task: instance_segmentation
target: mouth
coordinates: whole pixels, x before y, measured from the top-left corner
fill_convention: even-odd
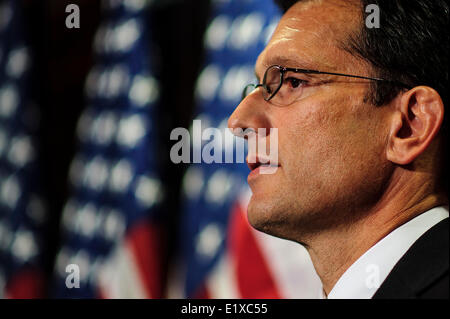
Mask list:
[[[268,158],[261,157],[257,156],[249,156],[251,155],[247,156],[246,161],[247,165],[252,172],[259,168],[268,168],[266,169],[278,167],[282,166],[277,162],[273,161],[272,161]]]

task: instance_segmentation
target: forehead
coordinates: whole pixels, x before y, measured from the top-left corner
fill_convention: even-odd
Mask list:
[[[270,41],[259,57],[256,66],[257,72],[273,64],[278,64],[289,67],[295,67],[333,71],[346,69],[345,63],[355,63],[347,60],[352,56],[339,47],[346,42],[346,38],[358,28],[361,20],[359,7],[349,1],[336,0],[322,1],[314,1],[298,2],[283,15]]]

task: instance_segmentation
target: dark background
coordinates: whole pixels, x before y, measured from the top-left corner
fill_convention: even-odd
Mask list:
[[[40,111],[41,128],[39,136],[44,180],[44,190],[49,198],[48,211],[50,219],[49,232],[49,253],[51,257],[45,266],[47,275],[51,275],[54,258],[58,248],[60,215],[70,192],[68,177],[69,166],[78,147],[75,133],[78,118],[85,106],[84,91],[84,83],[87,75],[94,62],[92,44],[96,30],[101,20],[101,0],[19,0],[27,23],[27,30],[34,53],[35,79],[37,94],[37,101]],[[194,115],[194,87],[196,78],[202,65],[203,51],[202,47],[203,37],[210,9],[209,0],[155,0],[149,14],[151,15],[153,44],[156,51],[155,75],[160,81],[161,92],[160,103],[164,106],[161,126],[163,135],[169,137],[171,129],[175,127],[188,127]],[[172,164],[166,159],[167,165],[164,169],[163,178],[171,199],[168,209],[173,212],[178,212],[181,177],[186,167]],[[64,21],[68,15],[65,11],[66,5],[74,3],[80,7],[80,29],[67,29]],[[169,157],[170,141],[168,137],[161,145],[161,155]],[[169,232],[176,227],[178,215],[172,213],[169,222]],[[169,236],[169,255],[174,251],[176,240],[175,236]]]

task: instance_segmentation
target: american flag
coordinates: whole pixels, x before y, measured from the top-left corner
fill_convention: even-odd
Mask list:
[[[181,233],[180,250],[178,265],[173,269],[169,293],[170,297],[209,298],[315,298],[319,296],[321,289],[320,281],[315,272],[306,250],[300,245],[257,232],[249,226],[246,215],[246,208],[250,194],[246,180],[249,170],[244,162],[234,164],[192,164],[188,169],[183,180],[184,208],[180,229]],[[272,0],[215,0],[213,4],[213,14],[204,39],[207,52],[205,65],[198,79],[196,93],[198,99],[199,111],[196,119],[201,120],[202,128],[213,127],[219,128],[222,133],[226,130],[228,118],[240,101],[242,90],[246,84],[256,82],[254,75],[254,65],[258,54],[264,49],[280,18],[280,13]],[[222,150],[222,154],[234,148],[225,146]]]
[[[165,193],[158,174],[157,149],[158,130],[157,113],[159,89],[157,80],[152,75],[150,47],[152,40],[148,18],[148,0],[112,0],[102,2],[103,18],[94,40],[96,62],[86,80],[87,105],[78,122],[77,133],[79,141],[79,150],[71,164],[69,178],[73,191],[64,208],[61,222],[62,242],[55,264],[53,296],[76,298],[156,298],[162,295],[162,229],[159,224],[163,220],[159,207]],[[80,286],[71,288],[66,287],[66,280],[69,274],[66,267],[73,264],[79,267]]]
[[[39,153],[37,148],[38,128],[38,111],[33,99],[34,93],[31,84],[32,69],[33,64],[31,50],[28,44],[24,21],[16,0],[5,0],[0,2],[0,297],[11,298],[28,298],[43,297],[45,293],[45,283],[43,267],[46,253],[44,248],[47,214],[42,192],[42,183],[39,167]]]

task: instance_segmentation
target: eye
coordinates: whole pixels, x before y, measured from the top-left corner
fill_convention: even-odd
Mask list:
[[[290,85],[290,87],[295,88],[299,87],[300,85],[308,83],[307,82],[307,81],[292,77],[289,77],[285,79],[285,83],[291,84]]]

